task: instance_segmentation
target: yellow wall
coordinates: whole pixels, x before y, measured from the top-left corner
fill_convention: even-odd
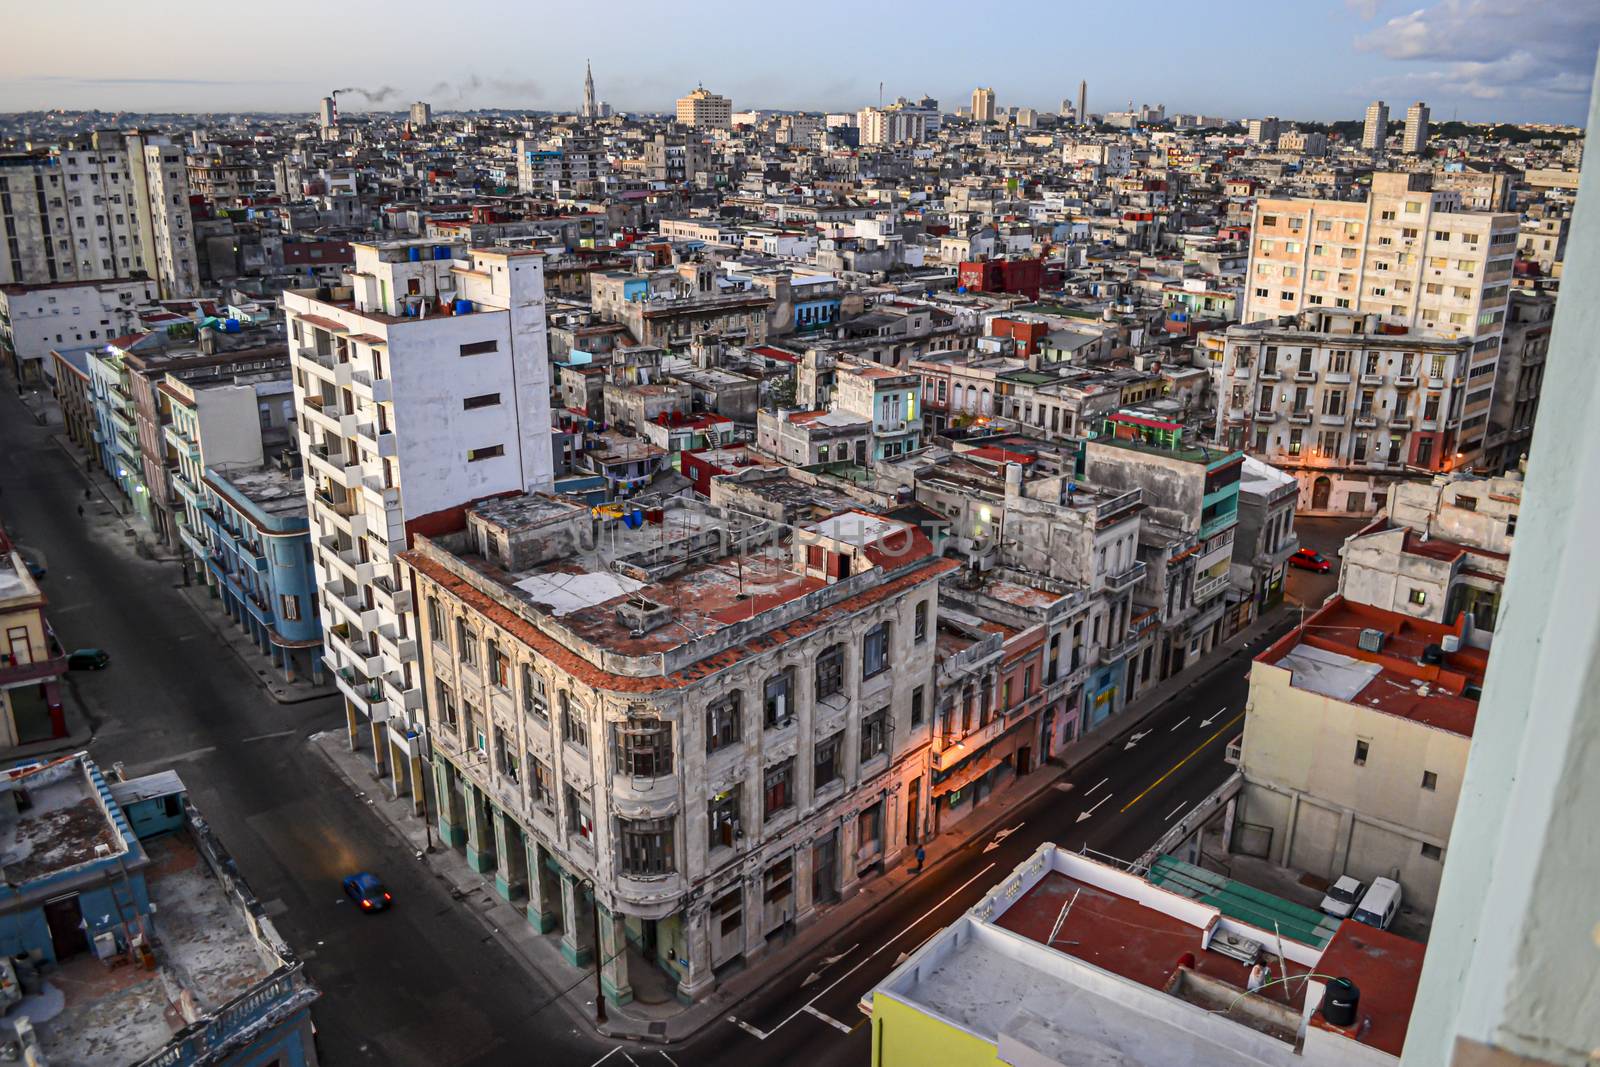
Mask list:
[[[1002,1062],[997,1058],[995,1045],[956,1028],[899,1001],[881,990],[874,992],[872,1022],[873,1038],[872,1067],[998,1067]]]

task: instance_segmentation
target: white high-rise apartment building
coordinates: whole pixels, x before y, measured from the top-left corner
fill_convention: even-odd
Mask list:
[[[1389,116],[1388,106],[1382,99],[1370,104],[1366,112],[1362,137],[1362,148],[1367,151],[1378,152],[1384,148],[1386,140]]]
[[[1459,192],[1430,190],[1427,174],[1375,173],[1366,202],[1301,199],[1264,199],[1256,202],[1242,322],[1247,323],[1296,315],[1307,309],[1351,309],[1376,316],[1381,330],[1472,342],[1472,355],[1458,371],[1469,385],[1455,449],[1469,456],[1481,446],[1493,389],[1473,390],[1473,381],[1492,386],[1505,321],[1519,226],[1517,214],[1463,211]]]
[[[418,101],[409,106],[409,123],[414,129],[431,126],[431,105],[423,101]]]
[[[438,534],[463,527],[466,505],[513,491],[547,491],[552,483],[548,363],[542,255],[536,251],[475,249],[418,241],[356,245],[349,287],[283,293],[327,661],[344,696],[352,747],[365,720],[370,723],[373,759],[380,773],[392,765],[395,795],[418,781],[423,694],[418,673],[414,605],[396,556],[415,532]]]
[[[0,158],[0,233],[10,238],[0,254],[0,284],[42,284],[127,278],[141,271],[157,281],[162,297],[193,296],[199,292],[198,268],[188,198],[190,187],[182,148],[134,130],[126,133],[104,132],[69,139],[44,154]]]
[[[1403,152],[1412,155],[1421,154],[1425,152],[1429,134],[1429,126],[1430,110],[1425,103],[1419,101],[1408,107],[1403,142]]]
[[[712,93],[701,86],[676,102],[676,118],[680,124],[695,128],[731,129],[732,123],[731,98]]]
[[[971,117],[974,122],[987,122],[994,121],[996,116],[996,92],[991,88],[980,87],[973,90],[972,97]]]
[[[924,141],[928,131],[925,112],[902,101],[884,108],[868,107],[858,112],[858,123],[860,131],[860,145],[865,146],[881,146]]]

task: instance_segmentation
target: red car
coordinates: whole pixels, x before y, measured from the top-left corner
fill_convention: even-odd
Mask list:
[[[1286,561],[1290,566],[1319,573],[1326,573],[1331,570],[1331,562],[1315,550],[1308,548],[1301,548]]]

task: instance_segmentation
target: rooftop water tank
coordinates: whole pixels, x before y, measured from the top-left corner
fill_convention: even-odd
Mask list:
[[[1341,977],[1330,981],[1322,999],[1321,1010],[1325,1019],[1330,1025],[1341,1028],[1350,1028],[1355,1022],[1360,1000],[1360,991],[1350,979]]]
[[[407,252],[409,261],[418,263],[421,259],[421,247],[414,245],[407,248]]]
[[[453,313],[457,315],[463,315],[472,313],[473,309],[473,301],[465,299],[458,299],[454,301],[453,309]]]

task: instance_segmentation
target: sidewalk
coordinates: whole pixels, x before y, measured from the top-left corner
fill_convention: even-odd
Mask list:
[[[469,910],[542,985],[562,991],[557,995],[574,1020],[594,1029],[592,972],[577,972],[560,956],[557,937],[537,933],[521,909],[502,899],[485,878],[470,869],[461,855],[431,840],[432,829],[411,813],[411,797],[391,797],[386,780],[376,779],[365,750],[352,752],[341,730],[312,735],[310,743],[451,891],[452,896],[471,904]],[[847,900],[819,910],[818,917],[750,966],[721,980],[713,992],[695,1004],[639,1002],[607,1007],[608,1023],[597,1031],[612,1039],[664,1043],[683,1042],[711,1023],[727,1016],[730,1008],[796,969],[815,949],[862,922],[918,876],[908,862],[869,879]],[[1067,747],[1048,764],[1021,778],[1014,778],[985,800],[982,810],[926,843],[925,871],[934,868],[976,840],[987,838],[1022,806],[1057,784],[1076,766],[1123,739],[1171,699],[1223,667],[1289,618],[1290,606],[1276,608],[1215,650],[1206,661],[1147,690],[1098,730]]]
[[[309,677],[298,677],[292,682],[284,679],[282,671],[229,616],[203,581],[186,586],[179,586],[175,589],[214,633],[219,641],[233,653],[248,671],[252,672],[271,698],[279,704],[298,704],[334,695],[337,691],[331,680],[318,684],[311,681]]]

